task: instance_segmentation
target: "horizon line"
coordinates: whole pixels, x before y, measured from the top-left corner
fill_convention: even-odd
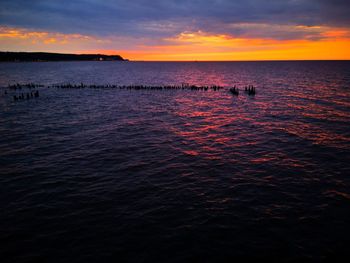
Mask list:
[[[126,58],[125,60],[125,57],[123,61],[104,60],[104,61],[93,61],[88,60],[84,61],[84,60],[80,61],[74,60],[70,61],[70,60],[63,61],[65,60],[59,61],[0,61],[0,63],[16,63],[27,62],[25,63],[33,62],[37,63],[54,62],[97,62],[101,63],[106,62],[160,62],[166,62],[164,63],[170,62],[177,63],[175,62],[182,63],[197,63],[220,62],[224,63],[241,62],[350,62],[350,59],[297,59],[293,60],[289,59],[283,60],[284,59],[276,60],[131,60]],[[94,54],[97,55],[105,55],[103,54]]]
[[[130,59],[125,57],[121,54],[122,52],[118,54],[108,54],[101,52],[101,53],[97,51],[96,53],[86,52],[87,53],[81,52],[77,52],[73,53],[69,52],[64,52],[42,51],[10,51],[8,50],[4,51],[0,50],[0,52],[19,53],[50,53],[54,54],[75,55],[91,55],[114,56],[121,56],[127,62],[182,62],[272,62],[285,61],[289,62],[298,61],[350,61],[350,58],[344,59],[261,59],[253,60],[255,59],[239,60],[203,60],[197,59],[189,60],[191,59],[183,60],[146,60]]]
[[[284,62],[303,61],[350,61],[350,59],[274,59],[276,60],[271,59],[268,59],[264,60],[129,60],[125,62]]]

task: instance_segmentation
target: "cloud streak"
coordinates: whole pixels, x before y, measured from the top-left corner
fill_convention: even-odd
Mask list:
[[[47,0],[34,0],[30,1],[22,0],[1,0],[0,23],[4,25],[32,28],[67,33],[77,33],[99,35],[109,35],[113,34],[135,36],[153,35],[158,37],[173,35],[185,31],[195,31],[202,30],[219,33],[230,33],[230,25],[237,24],[295,25],[310,26],[325,26],[348,27],[350,23],[350,3],[345,0],[292,0],[280,1],[274,0],[270,1],[260,0],[238,0],[234,1],[228,0],[189,1],[181,0],[155,0],[151,1],[141,0],[108,0],[104,1],[90,0],[79,0],[73,1],[63,0],[59,1]]]

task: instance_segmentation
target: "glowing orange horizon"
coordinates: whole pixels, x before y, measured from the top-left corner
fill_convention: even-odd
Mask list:
[[[330,40],[313,42],[315,41],[298,40],[288,41],[277,41],[273,42],[261,40],[246,40],[247,45],[252,44],[248,50],[230,51],[211,50],[209,53],[206,49],[211,47],[171,46],[154,46],[144,51],[124,50],[117,51],[113,50],[89,50],[88,53],[100,53],[112,55],[115,54],[120,54],[125,58],[132,60],[153,61],[249,61],[272,60],[350,60],[350,39],[342,39],[334,41]],[[255,41],[264,43],[261,45],[254,45]]]
[[[246,37],[237,37],[221,34],[211,34],[203,32],[184,32],[174,37],[161,39],[155,44],[145,40],[110,37],[105,39],[101,39],[96,37],[77,34],[68,34],[30,31],[23,29],[0,27],[0,49],[6,51],[39,51],[74,53],[89,53],[118,54],[127,59],[141,61],[246,61],[269,60],[350,60],[350,30],[345,29],[314,27],[301,30],[320,30],[320,39],[305,38],[296,40],[281,40]],[[113,45],[119,45],[121,40],[125,42],[123,47],[114,50]]]

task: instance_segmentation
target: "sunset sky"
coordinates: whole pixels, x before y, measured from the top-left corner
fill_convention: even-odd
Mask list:
[[[47,0],[0,0],[0,51],[39,51],[73,53],[94,53],[117,54],[132,60],[270,60],[330,59],[350,59],[350,0],[209,0],[205,1],[193,0],[108,0],[104,1],[92,0],[63,0],[59,1]]]

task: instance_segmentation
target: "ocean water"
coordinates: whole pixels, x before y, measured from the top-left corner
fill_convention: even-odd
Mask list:
[[[309,62],[172,62],[84,62],[0,63],[0,262],[232,262],[236,260],[266,260],[282,262],[323,261],[349,257],[350,231],[350,61]],[[16,82],[49,85],[65,83],[106,84],[180,85],[184,83],[202,85],[238,86],[241,90],[239,97],[231,95],[226,89],[218,91],[162,90],[77,89],[39,88],[39,98],[14,102],[13,95],[28,91],[9,90],[5,87]],[[242,91],[245,85],[256,85],[257,95],[249,96]]]

